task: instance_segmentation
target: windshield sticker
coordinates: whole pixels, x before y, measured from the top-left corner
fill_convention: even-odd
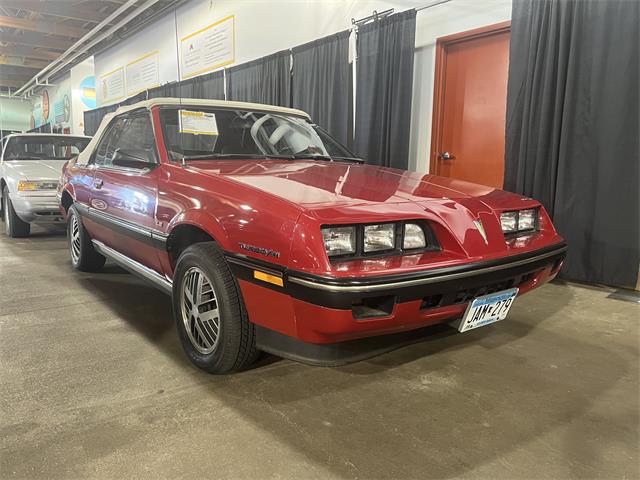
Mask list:
[[[203,135],[218,136],[218,129],[215,114],[199,111],[179,110],[179,132],[197,135]]]

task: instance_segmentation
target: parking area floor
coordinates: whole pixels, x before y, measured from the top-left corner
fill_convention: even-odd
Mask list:
[[[31,238],[12,240],[0,234],[0,478],[276,478],[281,479],[382,478],[639,478],[639,304],[607,298],[608,290],[553,283],[518,299],[506,321],[463,334],[440,335],[364,362],[338,368],[317,368],[267,356],[252,370],[230,376],[211,376],[193,368],[182,353],[171,316],[169,298],[110,264],[99,274],[84,274],[71,271],[64,236],[37,229]]]

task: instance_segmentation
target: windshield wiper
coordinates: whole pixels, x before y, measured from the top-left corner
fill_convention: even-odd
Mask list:
[[[250,154],[230,153],[226,154],[216,153],[210,153],[212,154],[193,155],[187,156],[183,156],[182,159],[186,161],[193,160],[216,159],[292,159],[293,157],[289,155],[282,155],[260,154]]]
[[[363,159],[359,157],[348,157],[338,156],[335,156],[331,157],[333,160],[342,161],[351,161],[359,163],[364,163],[364,159]]]
[[[300,159],[312,159],[316,160],[337,161],[351,161],[361,163],[365,162],[363,159],[356,157],[329,156],[324,155],[304,154],[293,155],[293,159],[297,160]]]
[[[297,160],[307,159],[320,160],[325,160],[330,161],[333,159],[329,156],[317,154],[297,154],[292,156],[292,159]]]

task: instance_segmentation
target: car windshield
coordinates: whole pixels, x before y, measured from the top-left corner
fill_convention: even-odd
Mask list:
[[[9,138],[3,156],[4,160],[30,160],[53,159],[67,160],[79,154],[86,147],[90,140],[89,138],[68,136],[60,136],[35,135],[31,136],[18,136]]]
[[[358,160],[353,153],[320,128],[308,122],[305,118],[279,113],[229,109],[214,109],[195,107],[186,108],[166,108],[161,110],[161,121],[167,149],[173,160],[253,158],[285,158],[290,160],[312,158],[331,160]]]

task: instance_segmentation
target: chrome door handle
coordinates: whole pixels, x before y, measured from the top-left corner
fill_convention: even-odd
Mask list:
[[[94,182],[94,188],[98,190],[102,188],[104,183],[103,180],[98,180]]]
[[[452,160],[456,158],[456,157],[449,152],[442,152],[439,154],[439,158],[442,160]]]

